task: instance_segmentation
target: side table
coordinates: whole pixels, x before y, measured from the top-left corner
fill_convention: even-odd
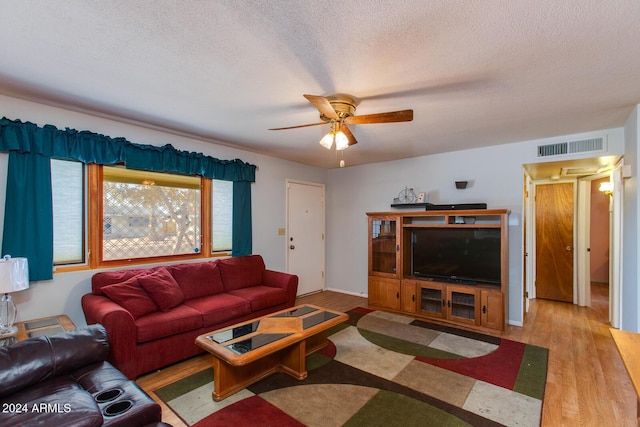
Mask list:
[[[26,340],[26,339],[39,336],[52,335],[59,332],[74,330],[76,325],[65,315],[56,315],[26,321],[16,322],[15,325],[18,328],[16,333],[10,336],[0,337],[0,346],[8,346],[14,343]]]

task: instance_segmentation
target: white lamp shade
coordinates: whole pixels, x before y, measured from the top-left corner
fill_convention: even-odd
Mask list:
[[[349,145],[349,141],[347,137],[342,131],[338,131],[335,135],[336,146],[336,150],[342,150],[346,149]]]
[[[325,135],[319,142],[323,147],[327,149],[331,149],[334,139],[334,133],[335,132],[331,131]]]
[[[9,293],[24,290],[29,287],[28,266],[27,258],[19,258],[0,259],[0,293]]]

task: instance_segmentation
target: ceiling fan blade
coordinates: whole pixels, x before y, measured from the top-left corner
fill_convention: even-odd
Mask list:
[[[325,125],[328,123],[324,122],[319,122],[321,123],[316,123],[301,125],[293,126],[289,127],[275,128],[267,129],[270,130],[283,130],[299,128],[314,126],[321,125]]]
[[[349,141],[348,146],[352,146],[358,142],[355,138],[353,134],[347,126],[346,124],[342,123],[341,126],[341,130],[345,135]]]
[[[351,116],[344,119],[344,122],[350,124],[368,124],[383,123],[402,122],[413,121],[413,110],[403,110],[401,111],[354,116]]]
[[[310,95],[304,94],[306,95],[302,95],[319,110],[321,114],[330,119],[339,120],[339,116],[331,105],[327,98],[320,96]]]

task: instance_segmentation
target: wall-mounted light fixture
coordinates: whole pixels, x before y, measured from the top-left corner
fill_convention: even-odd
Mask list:
[[[613,190],[613,184],[610,182],[605,181],[605,182],[600,183],[599,190],[601,192],[609,196],[612,196]]]

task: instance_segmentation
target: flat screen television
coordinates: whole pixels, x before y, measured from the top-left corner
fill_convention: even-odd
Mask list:
[[[411,230],[411,270],[414,276],[468,284],[484,283],[495,284],[501,284],[501,230],[497,228],[416,228]]]

